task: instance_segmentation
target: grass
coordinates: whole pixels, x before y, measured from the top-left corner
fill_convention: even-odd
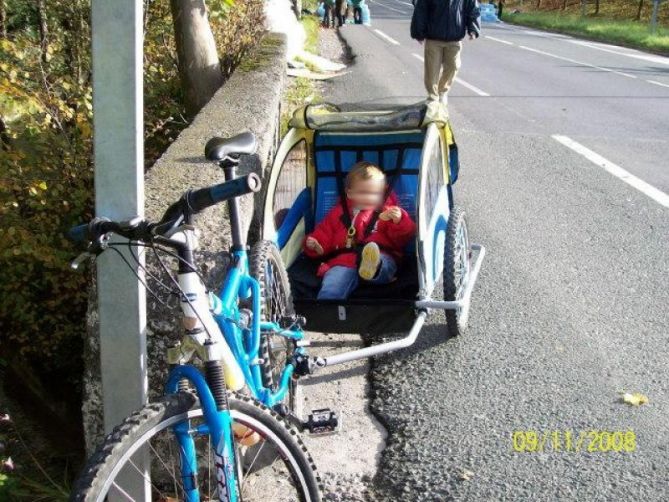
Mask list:
[[[301,21],[304,27],[306,33],[305,50],[318,55],[319,49],[319,35],[320,19],[314,15],[304,15]]]
[[[585,18],[580,15],[580,2],[569,2],[566,11],[555,8],[548,10],[533,10],[533,2],[525,0],[523,8],[518,2],[507,2],[504,18],[506,22],[528,26],[582,37],[594,40],[619,44],[663,54],[669,55],[669,29],[665,27],[667,23],[667,14],[661,5],[658,30],[654,36],[650,33],[647,10],[642,11],[642,21],[634,21],[637,2],[609,0],[602,0],[600,14],[595,16],[591,1],[588,7],[588,14]],[[521,13],[514,14],[510,13],[516,8],[521,9]],[[646,0],[647,5],[652,4]]]
[[[317,87],[313,80],[301,77],[289,78],[289,81],[284,92],[282,107],[282,113],[280,125],[280,131],[282,138],[288,130],[288,123],[295,109],[309,102],[313,102],[318,101],[319,95]],[[306,35],[305,49],[315,54],[319,54],[319,35],[320,23],[316,16],[308,15],[304,15],[301,21],[305,29]]]

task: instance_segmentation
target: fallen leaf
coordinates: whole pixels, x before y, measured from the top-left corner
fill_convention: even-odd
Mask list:
[[[472,471],[468,470],[464,470],[460,475],[460,479],[464,481],[468,481],[471,480],[474,475],[474,474]]]
[[[649,403],[648,397],[640,393],[624,393],[622,396],[622,400],[623,402],[632,406],[638,406]]]

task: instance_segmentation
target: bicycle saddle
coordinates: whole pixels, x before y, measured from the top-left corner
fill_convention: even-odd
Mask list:
[[[254,153],[256,149],[256,136],[249,130],[228,138],[213,137],[205,144],[205,157],[211,161],[220,161],[228,157],[238,157],[241,155]]]

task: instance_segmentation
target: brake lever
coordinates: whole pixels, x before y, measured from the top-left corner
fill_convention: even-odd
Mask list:
[[[70,264],[70,268],[74,270],[78,270],[81,264],[90,258],[95,258],[108,248],[111,235],[111,233],[108,233],[99,237],[97,241],[89,244],[87,251],[80,253]]]
[[[78,255],[70,264],[70,268],[74,270],[78,270],[81,264],[90,258],[97,256],[93,253],[87,251]]]

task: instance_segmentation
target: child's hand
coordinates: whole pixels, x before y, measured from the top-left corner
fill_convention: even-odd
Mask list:
[[[401,209],[397,206],[391,206],[386,210],[379,215],[379,218],[384,221],[392,220],[396,224],[400,223],[402,216]]]
[[[306,247],[311,250],[312,250],[318,255],[323,255],[324,251],[322,247],[318,241],[314,238],[309,236],[306,240]]]

